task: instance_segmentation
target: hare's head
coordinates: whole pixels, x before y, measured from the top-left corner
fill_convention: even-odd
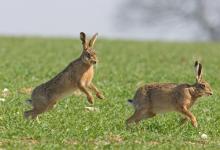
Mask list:
[[[202,65],[196,61],[194,67],[195,67],[196,79],[195,87],[196,93],[199,96],[209,96],[213,94],[211,87],[208,82],[203,79],[202,76]]]
[[[81,55],[81,58],[84,63],[90,65],[96,64],[98,60],[97,59],[96,53],[93,47],[97,37],[98,33],[94,34],[92,38],[88,41],[86,38],[86,34],[83,32],[80,33],[80,38],[82,42],[83,47],[83,51]]]

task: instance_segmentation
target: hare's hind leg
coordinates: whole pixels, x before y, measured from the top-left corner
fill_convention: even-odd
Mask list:
[[[45,102],[45,100],[39,100],[41,99],[34,101],[33,100],[32,106],[33,104],[33,109],[28,111],[26,111],[24,112],[24,116],[27,120],[30,116],[32,119],[36,119],[37,116],[42,113],[46,111],[47,111],[48,107],[48,103]]]
[[[24,116],[26,119],[30,119],[28,118],[31,117],[31,119],[36,119],[38,115],[46,111],[47,109],[46,108],[42,109],[43,108],[39,109],[33,108],[32,110],[26,111],[24,112]]]
[[[48,111],[52,109],[53,109],[57,102],[57,100],[50,100],[52,101],[48,104],[47,109]]]
[[[27,111],[24,112],[24,115],[25,119],[29,119],[31,116],[31,119],[36,119],[36,118],[39,113],[39,112],[34,109]]]
[[[149,110],[143,109],[139,110],[136,110],[134,114],[129,118],[126,120],[126,124],[129,125],[131,123],[135,122],[136,124],[143,119],[154,117],[156,114],[148,111]]]

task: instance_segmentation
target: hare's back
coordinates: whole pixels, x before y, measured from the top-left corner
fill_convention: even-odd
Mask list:
[[[138,89],[135,95],[134,100],[135,104],[141,105],[143,106],[147,106],[147,108],[151,108],[153,112],[157,113],[160,112],[165,112],[168,110],[172,110],[173,108],[173,98],[172,93],[176,90],[174,89],[178,86],[177,84],[169,83],[157,83],[153,84],[148,84],[143,86]]]
[[[149,100],[151,103],[152,111],[156,113],[162,113],[171,111],[175,110],[175,94],[174,94],[178,85],[177,84],[169,83],[163,83],[165,84],[160,84],[152,86],[148,86],[150,87],[148,92]]]

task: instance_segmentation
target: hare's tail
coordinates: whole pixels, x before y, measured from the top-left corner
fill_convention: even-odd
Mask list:
[[[32,100],[31,99],[27,99],[25,102],[30,105],[32,105]]]
[[[128,103],[133,105],[133,100],[132,99],[128,99]]]

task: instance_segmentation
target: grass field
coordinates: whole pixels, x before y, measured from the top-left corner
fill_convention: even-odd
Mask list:
[[[99,63],[96,67],[94,82],[104,94],[106,98],[105,100],[96,99],[94,107],[98,108],[101,111],[93,112],[85,111],[85,107],[89,105],[84,95],[75,96],[71,96],[61,100],[54,109],[40,116],[38,122],[27,121],[23,119],[23,111],[31,108],[23,101],[30,97],[29,89],[34,87],[41,83],[46,81],[55,75],[64,68],[67,64],[80,55],[81,51],[81,41],[72,39],[20,38],[0,37],[0,91],[8,87],[10,94],[5,96],[5,101],[0,101],[0,149],[7,149],[102,149],[204,149],[220,149],[220,77],[220,44],[216,43],[171,43],[104,40],[98,39],[95,47],[99,58]],[[157,116],[151,119],[142,121],[139,126],[135,126],[126,130],[124,122],[133,112],[133,108],[127,104],[127,99],[132,98],[137,87],[145,83],[156,82],[174,82],[181,83],[183,82],[194,83],[195,79],[193,65],[195,59],[201,59],[204,69],[204,77],[211,85],[214,92],[213,96],[200,98],[192,109],[198,121],[199,126],[196,130],[189,122],[183,126],[179,126],[179,114],[173,113],[169,113]],[[200,134],[208,134],[208,139],[202,139]],[[1,94],[0,98],[4,98]]]

